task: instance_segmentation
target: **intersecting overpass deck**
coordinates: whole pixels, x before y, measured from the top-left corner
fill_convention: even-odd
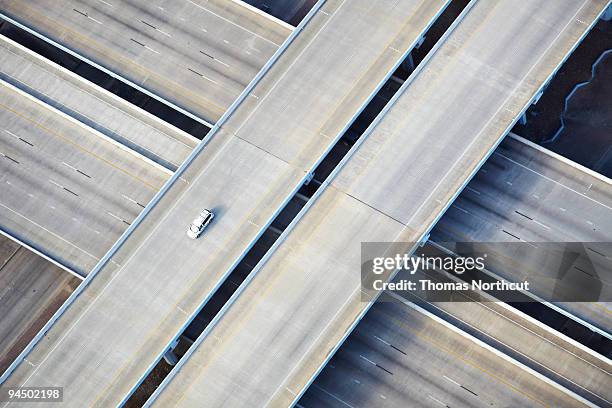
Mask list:
[[[472,1],[458,20],[458,24],[412,75],[364,137],[347,157],[344,165],[319,191],[252,274],[177,366],[154,395],[157,406],[230,405],[286,406],[295,401],[372,304],[362,300],[360,243],[383,241],[406,242],[406,253],[414,250],[414,243],[422,240],[556,70],[592,26],[608,3],[601,0],[540,2],[536,0]]]
[[[251,10],[237,1],[211,0],[177,0],[160,5],[146,0],[117,1],[73,0],[58,2],[54,0],[37,0],[33,1],[3,0],[0,4],[0,11],[7,16],[71,50],[77,54],[111,71],[124,80],[129,81],[163,102],[176,108],[196,120],[208,125],[215,123],[291,32],[288,27]]]
[[[24,354],[5,384],[63,384],[65,405],[79,406],[95,404],[115,405],[125,400],[253,244],[374,95],[448,3],[437,1],[401,0],[391,10],[388,1],[354,0],[328,0],[317,5],[301,27],[296,28],[288,46],[254,86],[240,99],[227,117],[194,152],[141,217],[142,221],[129,228],[124,243],[93,271],[79,295],[71,298],[70,304],[31,351]],[[192,242],[185,234],[189,222],[202,207],[211,207],[216,213],[215,220],[200,239]]]
[[[531,240],[525,232],[540,233],[547,231],[538,222],[550,227],[554,231],[538,239],[542,241],[610,239],[606,224],[611,218],[601,207],[603,179],[512,134],[500,145],[433,229],[430,239],[452,242],[513,242],[500,230],[505,229]],[[388,406],[396,406],[407,400],[426,401],[433,397],[453,407],[463,398],[474,402],[488,399],[499,406],[506,392],[491,394],[490,390],[497,387],[506,388],[507,383],[485,372],[478,371],[467,379],[465,373],[439,375],[439,365],[421,364],[417,373],[410,369],[416,359],[430,359],[421,354],[436,354],[435,348],[443,355],[454,353],[444,341],[421,336],[420,322],[428,322],[425,317],[418,317],[406,306],[397,301],[395,305],[374,305],[298,403],[302,407],[343,405],[366,406],[383,398]],[[469,330],[504,352],[525,362],[528,366],[560,383],[598,406],[608,406],[612,400],[609,378],[612,368],[610,360],[569,339],[510,307],[488,301],[469,301],[464,294],[453,297],[454,302],[432,302],[429,310],[436,309],[442,318],[453,317],[452,323]],[[594,234],[592,224],[571,222],[580,214],[588,214],[599,223],[594,225],[598,232]],[[458,362],[468,372],[485,359],[481,357]],[[408,292],[397,292],[409,301],[426,301]],[[402,272],[395,278],[415,280],[426,278],[419,273],[411,278]],[[548,219],[550,211],[557,212],[562,203],[565,213]],[[428,277],[441,282],[443,275],[427,272]],[[596,306],[583,304],[587,311],[598,311]],[[478,395],[474,395],[459,386],[457,381]],[[520,216],[515,209],[529,217]],[[606,317],[599,310],[600,319]],[[380,368],[367,361],[378,363]],[[538,396],[529,394],[532,400]],[[415,382],[422,384],[414,388]],[[519,383],[518,389],[525,391]]]

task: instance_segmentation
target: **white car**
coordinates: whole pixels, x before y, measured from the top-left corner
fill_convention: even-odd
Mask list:
[[[214,218],[214,214],[211,210],[205,209],[200,212],[200,213],[196,219],[191,223],[187,231],[187,235],[192,239],[197,239],[212,220]]]

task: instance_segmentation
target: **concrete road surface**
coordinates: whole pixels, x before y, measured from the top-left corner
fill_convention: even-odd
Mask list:
[[[287,406],[298,397],[371,304],[362,300],[360,276],[360,243],[382,241],[406,242],[405,251],[414,249],[409,243],[421,240],[505,134],[560,63],[582,37],[608,3],[600,0],[542,2],[537,0],[484,0],[473,3],[466,15],[419,72],[405,84],[380,120],[331,182],[314,201],[276,249],[220,317],[198,340],[196,349],[174,369],[155,401],[156,406],[219,406],[226,405]]]
[[[5,231],[84,276],[97,262],[169,177],[169,173],[105,139],[80,123],[68,119],[41,102],[2,81],[0,87],[0,181],[3,192],[0,196],[0,227]]]
[[[296,405],[306,408],[327,407],[471,407],[498,406],[509,407],[572,407],[586,406],[558,389],[456,332],[449,329],[438,321],[402,303],[386,301],[375,305]]]
[[[0,36],[0,76],[3,80],[32,95],[90,127],[121,143],[154,161],[173,171],[182,163],[198,142],[196,138],[176,128],[105,90],[3,36]]]
[[[240,2],[221,0],[177,0],[152,2],[145,0],[118,1],[82,0],[37,0],[33,1],[5,0],[0,4],[0,10],[7,15],[102,66],[112,71],[209,123],[215,123],[290,33],[287,27],[245,7]]]
[[[556,156],[521,139],[507,138],[495,152],[432,231],[432,240],[439,242],[482,242],[481,250],[488,252],[487,268],[509,281],[521,281],[529,275],[548,276],[552,279],[531,280],[531,292],[547,300],[551,300],[551,291],[557,278],[557,270],[534,269],[529,259],[512,255],[517,246],[486,245],[487,242],[528,242],[532,243],[561,242],[583,242],[597,250],[593,255],[593,261],[603,258],[596,271],[607,274],[598,277],[603,286],[600,295],[609,301],[612,288],[612,254],[608,253],[608,261],[599,254],[610,250],[610,244],[598,246],[598,242],[612,242],[612,181]],[[606,332],[611,332],[612,326],[609,302],[554,302],[569,312]]]
[[[602,355],[550,328],[546,325],[485,293],[469,290],[451,292],[441,301],[432,301],[432,291],[424,292],[420,290],[412,291],[407,290],[393,292],[405,299],[416,303],[423,308],[550,379],[594,404],[598,406],[609,406],[612,402],[612,390],[609,386],[612,372],[612,362]],[[409,280],[416,281],[423,279],[439,282],[460,282],[459,276],[435,270],[420,270],[413,275],[403,270],[396,276],[395,281]],[[427,254],[432,249],[433,245],[429,244],[422,249]]]
[[[9,239],[0,234],[0,371],[4,371],[17,356],[35,334],[45,323],[49,317],[61,304],[81,281],[77,278]]]
[[[63,384],[65,405],[78,407],[92,405],[114,406],[127,397],[226,276],[304,181],[322,157],[340,137],[369,99],[384,82],[446,4],[440,1],[330,0],[324,4],[232,115],[134,231],[126,242],[97,275],[27,357],[28,363],[21,363],[5,384]],[[188,224],[203,207],[211,208],[216,214],[214,221],[198,240],[190,240],[186,235]]]

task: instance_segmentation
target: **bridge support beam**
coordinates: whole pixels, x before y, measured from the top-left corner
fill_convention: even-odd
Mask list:
[[[414,61],[412,55],[412,53],[409,53],[408,55],[402,63],[402,67],[406,70],[411,72],[414,71],[415,67]]]

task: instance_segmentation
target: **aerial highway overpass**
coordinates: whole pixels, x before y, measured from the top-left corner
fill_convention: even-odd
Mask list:
[[[329,0],[318,3],[263,72],[241,97],[188,160],[177,172],[120,241],[95,269],[64,308],[2,378],[6,385],[63,384],[65,406],[116,405],[124,401],[162,356],[211,295],[304,182],[317,165],[394,71],[448,2],[403,0],[396,2],[361,0]],[[191,240],[185,235],[189,222],[204,207],[212,208],[217,215],[201,239]]]
[[[583,400],[577,399],[570,393],[463,332],[449,327],[448,323],[399,297],[395,299],[383,294],[383,302],[374,305],[296,405],[303,408],[322,407],[395,407],[402,406],[437,407],[509,406],[516,407],[579,407],[590,406]]]
[[[0,164],[3,193],[0,197],[0,225],[3,231],[37,249],[81,275],[85,275],[97,262],[169,177],[169,171],[146,160],[142,157],[5,81],[0,79],[0,119],[3,125],[0,134]]]
[[[408,400],[416,402],[434,398],[451,406],[460,405],[461,398],[473,398],[474,402],[505,394],[492,389],[511,385],[486,371],[478,370],[474,382],[465,381],[466,373],[454,374],[445,371],[441,376],[438,364],[420,364],[418,375],[408,368],[420,359],[430,361],[431,357],[422,355],[437,349],[448,359],[466,367],[490,360],[481,356],[474,359],[456,356],[448,345],[443,345],[449,335],[425,338],[421,326],[412,321],[429,321],[425,318],[406,317],[416,313],[402,302],[414,301],[483,341],[598,406],[611,405],[612,394],[608,384],[612,366],[609,360],[518,311],[483,294],[455,294],[452,302],[433,302],[409,292],[395,292],[404,297],[395,305],[380,304],[373,306],[301,399],[297,406],[359,406],[382,405],[397,406]],[[499,146],[432,231],[431,239],[465,242],[488,242],[501,240],[494,232],[505,228],[522,235],[522,229],[530,229],[529,222],[546,222],[539,213],[563,206],[566,217],[555,218],[550,228],[566,236],[541,236],[538,240],[602,240],[609,229],[602,226],[609,218],[598,210],[605,179],[511,133]],[[437,281],[449,281],[445,274],[419,271],[413,278],[401,272],[395,280],[428,278]],[[580,225],[572,221],[583,212],[601,223]],[[521,405],[538,405],[536,395],[530,395],[518,385],[516,390],[529,400]],[[605,304],[584,306],[604,319]],[[602,235],[590,236],[595,228]],[[420,346],[420,339],[430,344]],[[530,217],[519,216],[515,210]],[[484,296],[484,300],[478,301],[478,296]],[[509,364],[500,358],[502,365]],[[581,196],[586,191],[589,197]]]
[[[433,226],[553,74],[598,18],[608,2],[599,0],[542,2],[534,0],[472,1],[448,32],[408,80],[339,167],[321,187],[269,254],[258,266],[154,394],[151,403],[158,406],[229,405],[286,406],[298,400],[304,390],[374,301],[363,292],[360,279],[360,243],[383,241],[405,242],[405,252],[413,251],[415,242],[424,241]]]
[[[198,139],[172,126],[123,99],[37,54],[4,36],[0,35],[0,77],[5,81],[48,104],[88,126],[174,172],[197,144]]]
[[[145,0],[118,1],[74,0],[58,2],[53,0],[20,1],[16,0],[2,0],[0,11],[9,19],[19,22],[38,33],[111,72],[119,78],[204,124],[210,125],[215,123],[290,33],[290,28],[245,6],[238,1],[210,0],[183,0],[166,2],[162,5]]]
[[[480,249],[488,253],[487,268],[503,279],[519,282],[531,275],[531,293],[550,302],[608,338],[612,325],[608,303],[612,278],[612,256],[608,242],[612,241],[612,197],[610,193],[611,180],[513,135],[506,139],[494,153],[432,231],[431,239],[444,245],[454,242],[480,242]],[[499,242],[542,244],[542,250],[548,248],[546,243],[581,242],[596,252],[591,251],[592,260],[597,267],[594,272],[578,265],[575,274],[593,274],[592,278],[583,275],[584,291],[588,290],[586,278],[601,283],[601,302],[579,301],[586,292],[564,302],[559,294],[553,300],[552,291],[555,285],[560,283],[557,269],[535,268],[530,259],[513,256],[516,246],[486,245]],[[600,273],[597,278],[592,272]]]

